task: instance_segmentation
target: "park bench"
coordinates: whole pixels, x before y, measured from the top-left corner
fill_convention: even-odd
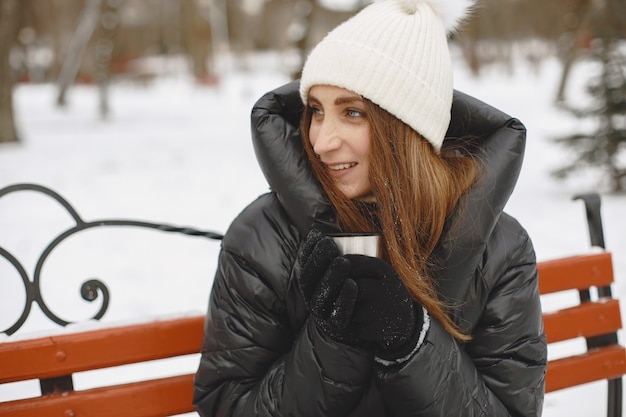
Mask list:
[[[145,379],[141,381],[74,391],[72,375],[79,372],[199,353],[202,339],[204,317],[200,315],[167,319],[60,335],[0,343],[0,384],[26,380],[38,380],[41,388],[41,396],[4,402],[0,402],[0,415],[8,417],[56,416],[71,417],[91,416],[114,417],[168,416],[192,412],[193,373]],[[610,253],[603,250],[582,255],[538,262],[540,292],[542,296],[575,290],[578,298],[574,305],[553,311],[545,311],[543,317],[550,350],[556,343],[572,339],[584,338],[586,347],[584,352],[549,360],[546,378],[546,393],[595,381],[608,380],[608,417],[622,416],[622,377],[626,372],[626,349],[618,343],[617,332],[622,328],[619,301],[612,297],[613,267]],[[599,210],[599,198],[596,194],[582,197],[586,205],[592,245],[604,248]],[[138,226],[198,235],[204,232],[143,224]],[[58,199],[62,198],[50,190],[27,184],[27,189],[46,192]],[[83,222],[76,214],[78,228],[92,227],[92,223]],[[208,238],[219,239],[220,235],[205,231]],[[9,254],[1,248],[0,254],[8,258]]]

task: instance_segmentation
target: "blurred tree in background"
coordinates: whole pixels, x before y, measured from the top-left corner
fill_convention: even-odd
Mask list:
[[[568,111],[581,119],[591,120],[594,126],[589,132],[581,132],[557,138],[556,141],[572,149],[576,156],[572,162],[553,172],[557,178],[563,178],[585,167],[599,168],[605,172],[610,182],[609,187],[614,192],[624,192],[626,188],[626,64],[623,41],[624,13],[624,5],[622,0],[605,0],[602,8],[590,8],[590,21],[596,35],[593,40],[587,58],[595,63],[597,70],[589,74],[589,78],[586,87],[590,99],[588,103],[571,105],[565,100],[560,104]]]
[[[373,0],[0,0],[0,57],[4,66],[0,73],[0,141],[15,135],[5,121],[12,118],[5,96],[10,94],[12,82],[55,82],[58,87],[57,105],[66,105],[66,90],[76,83],[98,83],[100,95],[100,113],[104,118],[108,113],[108,84],[120,80],[146,84],[168,71],[181,72],[180,62],[198,85],[218,85],[220,72],[236,68],[253,69],[257,62],[252,59],[260,51],[271,51],[284,55],[285,72],[297,78],[306,54],[327,32]],[[616,155],[623,150],[623,140],[614,139],[623,135],[624,122],[607,114],[624,112],[616,97],[624,91],[604,82],[623,72],[624,62],[615,57],[626,35],[624,0],[478,0],[472,17],[452,41],[458,45],[467,64],[478,77],[485,66],[497,65],[515,72],[518,57],[539,65],[544,58],[558,56],[562,64],[562,76],[555,90],[555,100],[567,108],[566,92],[571,68],[582,60],[595,56],[607,73],[590,84],[595,105],[587,109],[577,109],[577,115],[602,119],[602,129],[586,138],[572,139],[568,145],[596,142],[610,137],[611,146],[597,144],[606,150],[613,147]],[[560,173],[564,175],[584,163],[598,164],[601,158],[592,159],[589,153]],[[225,60],[230,63],[224,70],[215,64]],[[610,41],[601,29],[611,27]],[[620,170],[612,168],[614,177]]]
[[[114,77],[134,77],[140,81],[148,81],[155,76],[142,62],[143,57],[186,56],[189,71],[201,82],[212,83],[217,82],[214,65],[215,56],[226,52],[235,55],[261,50],[287,51],[297,49],[302,56],[331,29],[372,1],[369,0],[21,0],[22,10],[16,22],[20,35],[14,45],[13,74],[22,81],[46,82],[57,81],[62,68],[68,60],[78,66],[74,82],[94,82],[98,68],[98,42],[107,26],[115,21],[115,29],[110,35],[113,42],[108,72]],[[478,75],[482,66],[497,63],[512,66],[513,51],[521,51],[528,59],[539,61],[545,56],[556,54],[575,56],[581,50],[587,48],[593,33],[583,16],[591,3],[602,3],[606,0],[479,0],[474,14],[455,39],[462,47],[468,64]]]
[[[4,0],[0,2],[0,142],[18,142],[18,136],[14,120],[12,96],[12,89],[15,81],[12,75],[10,59],[10,54],[17,35],[17,16],[19,16],[19,10],[20,4],[19,0]]]

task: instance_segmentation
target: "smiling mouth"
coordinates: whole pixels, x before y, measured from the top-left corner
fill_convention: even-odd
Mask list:
[[[353,167],[357,165],[356,163],[341,163],[343,164],[328,165],[328,168],[331,170],[335,171],[339,171],[347,169]]]

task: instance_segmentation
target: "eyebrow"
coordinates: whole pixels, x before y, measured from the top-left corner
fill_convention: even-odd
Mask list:
[[[337,105],[349,104],[355,102],[363,102],[363,98],[361,96],[355,95],[353,96],[341,96],[335,99],[334,104]],[[310,95],[309,97],[309,101],[320,104],[319,103],[321,102],[315,97]]]
[[[341,96],[343,97],[338,97],[335,101],[335,105],[347,104],[355,102],[363,102],[363,101],[362,97],[358,96]]]

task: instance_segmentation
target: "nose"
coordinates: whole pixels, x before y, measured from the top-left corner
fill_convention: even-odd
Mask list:
[[[339,149],[342,143],[340,129],[337,123],[330,117],[326,116],[318,128],[313,147],[314,152],[318,155],[321,155]]]

